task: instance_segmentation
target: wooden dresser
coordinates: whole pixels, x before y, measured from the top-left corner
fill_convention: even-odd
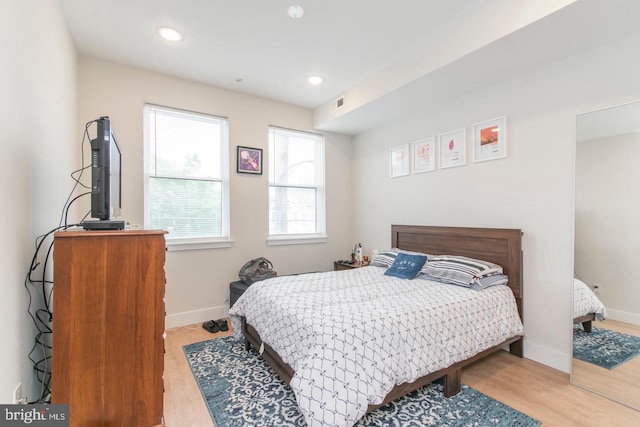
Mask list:
[[[54,234],[53,335],[51,391],[53,404],[70,404],[70,426],[151,427],[163,422],[163,397],[165,257],[165,231],[123,230],[119,231],[65,231]]]

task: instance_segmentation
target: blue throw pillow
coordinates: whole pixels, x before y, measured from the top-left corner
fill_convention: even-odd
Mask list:
[[[413,279],[419,274],[427,259],[427,257],[423,255],[415,255],[403,253],[398,253],[393,263],[384,273],[386,275],[398,277],[405,279]]]

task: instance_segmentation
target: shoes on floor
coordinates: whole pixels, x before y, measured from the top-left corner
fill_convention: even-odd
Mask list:
[[[205,321],[202,325],[203,328],[211,333],[216,333],[220,331],[220,330],[217,324],[214,320]]]
[[[229,329],[227,321],[224,319],[220,319],[216,320],[210,320],[203,323],[202,326],[203,328],[211,333],[216,333],[222,331],[228,331]]]
[[[225,319],[219,319],[215,321],[220,331],[228,331],[229,329],[227,322]]]

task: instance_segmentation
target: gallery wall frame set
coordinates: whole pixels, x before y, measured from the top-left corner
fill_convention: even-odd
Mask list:
[[[461,128],[438,135],[439,165],[441,169],[453,167],[462,166],[466,164],[466,133],[465,128]]]
[[[409,144],[403,144],[390,149],[390,173],[392,178],[397,177],[410,175],[410,165],[409,161],[410,157],[409,150]]]
[[[436,158],[440,169],[462,166],[466,165],[466,128],[459,128],[438,135],[437,139],[433,137],[418,140],[411,143],[395,146],[390,149],[390,173],[392,178],[427,172],[436,171]],[[472,128],[473,146],[473,162],[481,162],[503,158],[507,157],[506,116],[496,118],[473,124]]]
[[[507,157],[506,124],[506,116],[496,118],[475,124],[473,125],[474,145],[474,162],[479,162]]]
[[[413,167],[412,169],[413,173],[421,173],[434,171],[436,168],[436,147],[435,138],[432,137],[417,141],[412,143],[413,158]]]

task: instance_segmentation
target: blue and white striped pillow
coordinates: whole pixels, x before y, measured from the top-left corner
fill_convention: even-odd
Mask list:
[[[508,285],[508,276],[501,274],[495,274],[490,276],[485,276],[478,279],[471,285],[471,288],[477,290],[482,290],[488,288],[492,286],[501,285]]]
[[[375,255],[372,258],[369,265],[383,267],[387,268],[391,266],[395,260],[396,257],[399,252],[399,250],[395,248],[386,250]]]
[[[396,248],[392,248],[379,253],[372,257],[369,265],[389,268],[395,260],[397,255],[400,253],[411,255],[415,255],[426,256],[429,260],[430,255],[424,253],[411,251],[403,250]],[[424,266],[420,272],[425,273]]]
[[[461,286],[470,287],[480,279],[484,277],[503,274],[503,270],[501,266],[490,262],[461,256],[441,255],[429,257],[427,262],[423,267],[422,272],[434,279],[445,283],[449,283]]]

